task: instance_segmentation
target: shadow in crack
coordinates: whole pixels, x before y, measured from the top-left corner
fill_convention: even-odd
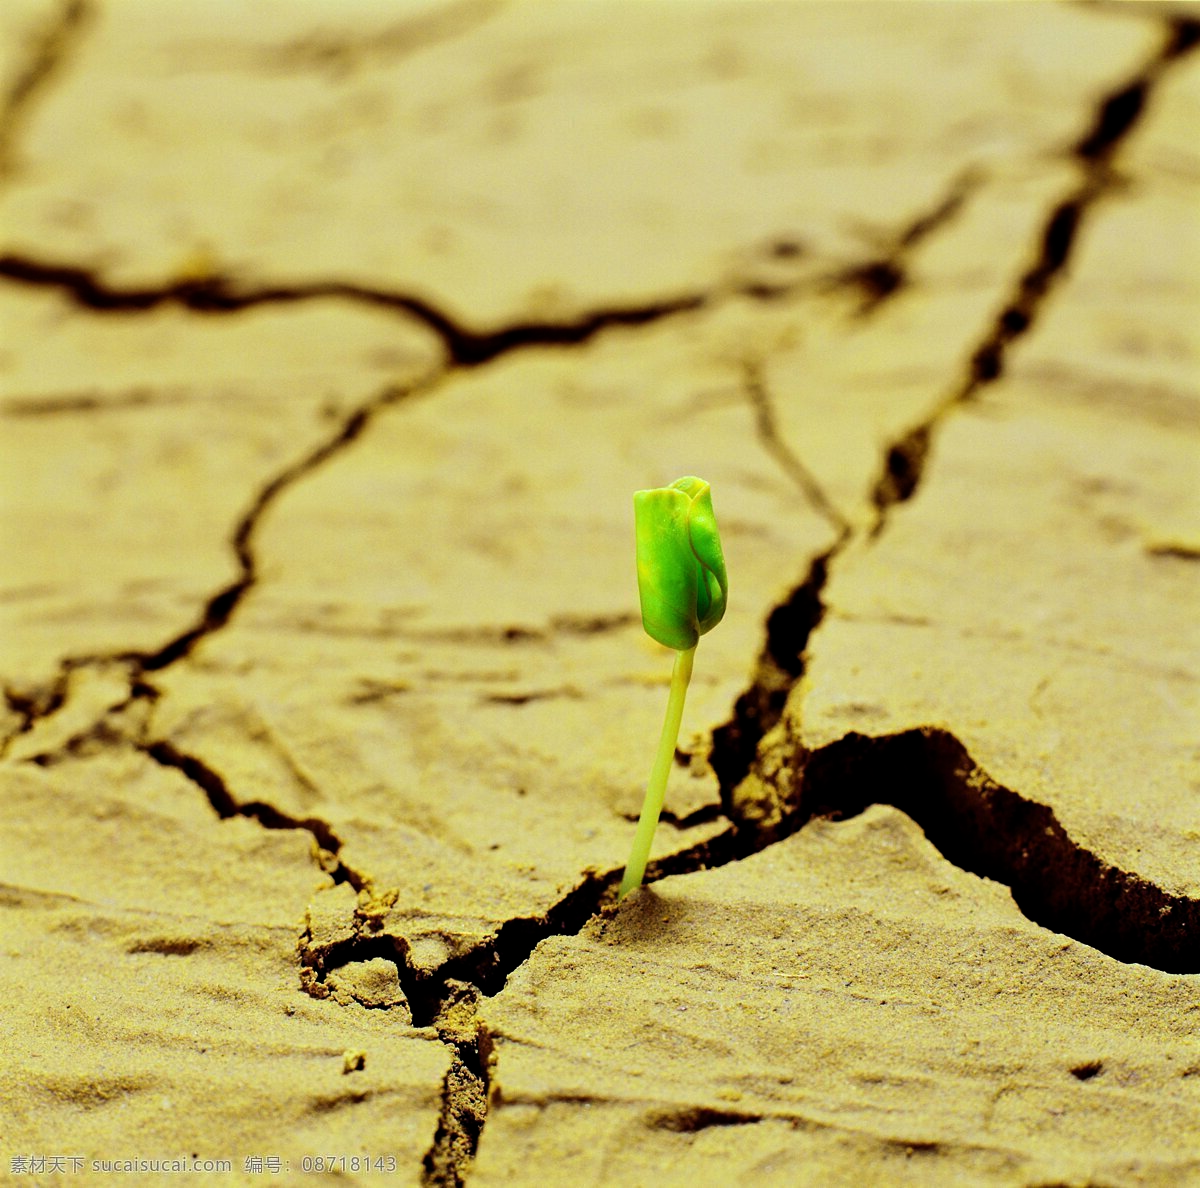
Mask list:
[[[765,643],[758,659],[752,683],[737,699],[730,720],[714,730],[709,759],[722,790],[722,803],[730,816],[729,792],[750,772],[761,739],[780,720],[788,695],[803,674],[809,637],[823,619],[825,611],[822,595],[831,562],[847,538],[843,538],[828,551],[814,558],[807,573],[783,601],[772,610],[767,618]]]
[[[853,817],[873,803],[889,803],[909,815],[947,859],[965,870],[1009,886],[1016,904],[1029,919],[1126,963],[1140,963],[1169,973],[1200,974],[1200,900],[1173,895],[1140,876],[1108,864],[1070,838],[1052,810],[996,783],[976,764],[962,743],[943,729],[923,728],[875,738],[853,733],[813,753],[795,755],[796,777],[792,801],[773,839],[792,833],[813,817]]]

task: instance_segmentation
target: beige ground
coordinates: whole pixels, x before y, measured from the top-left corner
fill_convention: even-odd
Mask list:
[[[1184,4],[404,1],[18,0],[0,14],[0,885],[4,1059],[0,1064],[0,1182],[132,1182],[225,1183],[1200,1185],[1200,8]],[[665,702],[671,655],[641,633],[632,565],[631,492],[688,473],[711,481],[731,575],[730,613],[701,645],[649,887],[612,906]]]

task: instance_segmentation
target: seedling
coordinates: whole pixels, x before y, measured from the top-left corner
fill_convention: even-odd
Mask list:
[[[654,640],[676,650],[667,710],[631,853],[619,889],[620,900],[641,884],[664,799],[698,640],[718,623],[725,613],[728,587],[725,565],[708,482],[689,476],[678,479],[668,487],[639,491],[634,494],[637,575],[644,629]]]

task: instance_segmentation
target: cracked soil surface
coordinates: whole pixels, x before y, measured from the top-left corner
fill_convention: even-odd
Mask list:
[[[118,1176],[94,1161],[181,1160],[171,1183],[1200,1185],[1200,76],[1200,7],[1178,3],[404,2],[211,3],[194,0],[16,0],[0,13],[0,971],[6,1037],[0,1071],[0,1181],[157,1181],[148,1163]],[[614,904],[665,702],[671,655],[641,632],[633,567],[631,493],[689,472],[711,482],[732,582],[727,619],[702,642],[647,887]]]

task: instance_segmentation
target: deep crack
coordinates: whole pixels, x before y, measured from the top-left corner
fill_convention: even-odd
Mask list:
[[[61,660],[59,681],[64,684],[71,669],[82,664],[116,659],[132,662],[140,674],[160,671],[188,657],[201,641],[224,628],[259,578],[252,538],[265,513],[288,488],[355,441],[380,410],[439,385],[459,370],[483,366],[508,353],[525,348],[581,345],[610,328],[645,326],[663,319],[702,310],[719,296],[741,295],[764,301],[781,299],[796,290],[795,282],[761,284],[749,282],[640,305],[604,307],[565,321],[516,323],[487,333],[462,327],[437,306],[417,296],[337,281],[291,286],[240,287],[220,274],[158,287],[123,287],[108,285],[87,269],[38,261],[10,254],[0,257],[0,276],[14,282],[64,291],[83,307],[110,314],[142,312],[172,303],[200,313],[227,314],[260,305],[340,298],[387,308],[416,319],[439,338],[445,358],[430,374],[408,386],[391,385],[380,395],[353,411],[334,434],[267,482],[235,526],[230,543],[240,572],[238,578],[210,596],[196,622],[151,652],[118,652],[100,657],[68,657]],[[4,743],[29,730],[40,714],[17,709],[21,719]],[[30,704],[11,694],[10,706]]]
[[[322,944],[314,937],[311,922],[300,935],[297,946],[302,987],[314,998],[330,997],[329,976],[350,964],[383,959],[395,965],[413,1028],[435,1027],[439,1041],[447,1048],[450,1059],[441,1090],[442,1103],[434,1136],[422,1162],[422,1182],[432,1188],[461,1188],[466,1170],[475,1156],[488,1109],[494,1055],[490,1033],[476,1014],[481,991],[476,984],[453,977],[452,965],[471,966],[469,959],[447,964],[434,976],[422,976],[413,968],[408,942],[402,937],[381,930],[393,895],[377,899],[360,894],[350,934]]]
[[[1200,900],[1171,894],[1148,880],[1107,863],[1071,839],[1051,809],[996,783],[975,763],[961,742],[943,729],[920,728],[874,739],[853,733],[810,754],[797,741],[790,755],[774,757],[791,770],[784,799],[766,831],[755,818],[651,866],[645,882],[720,867],[778,844],[815,817],[849,818],[873,804],[891,804],[914,820],[946,860],[967,871],[1009,886],[1017,906],[1028,919],[1121,961],[1188,975],[1200,972]],[[510,974],[526,962],[539,942],[551,935],[576,935],[606,904],[611,911],[619,870],[606,877],[591,875],[542,915],[503,923],[494,938],[418,981],[410,970],[402,978],[416,1018],[434,1022],[465,985],[490,998],[502,990]],[[445,1082],[442,1121],[425,1165],[427,1184],[459,1186],[478,1146],[495,1059],[490,1036],[481,1029],[451,1042],[455,1056]],[[685,1132],[757,1121],[750,1115],[685,1111],[661,1118],[662,1127]],[[339,962],[361,960],[380,952],[407,954],[403,942],[355,935],[329,957]]]
[[[950,862],[1008,884],[1026,916],[1124,961],[1137,961],[1173,972],[1200,972],[1200,947],[1186,935],[1200,928],[1200,902],[1170,895],[1148,881],[1107,865],[1069,839],[1051,810],[992,783],[953,736],[934,730],[914,730],[885,741],[853,735],[809,755],[782,714],[789,695],[805,673],[807,641],[824,616],[823,592],[831,567],[853,536],[848,532],[811,564],[808,574],[767,620],[767,637],[749,688],[738,699],[731,720],[714,731],[710,761],[720,781],[722,804],[735,829],[724,849],[736,859],[793,832],[815,814],[856,814],[876,799],[893,804],[914,817]],[[1092,126],[1071,149],[1082,176],[1072,191],[1052,208],[1040,230],[1037,255],[972,357],[967,378],[924,422],[906,431],[885,450],[883,470],[872,491],[877,515],[869,534],[882,531],[890,508],[911,498],[919,487],[939,423],[956,407],[1002,376],[1008,347],[1033,326],[1047,296],[1066,272],[1082,223],[1097,200],[1116,184],[1111,159],[1142,118],[1153,87],[1168,64],[1200,46],[1200,20],[1171,21],[1165,43],[1136,76],[1099,101]],[[958,210],[970,186],[965,179],[960,192],[897,241],[904,247]],[[760,434],[769,441],[775,430],[757,371],[747,371],[748,387],[760,410]],[[890,256],[867,286],[882,300],[903,283],[903,271],[889,272]],[[696,869],[726,860],[720,847],[702,856]],[[894,797],[881,791],[895,784]]]
[[[831,562],[843,545],[839,543],[813,560],[805,577],[767,617],[765,641],[748,688],[737,698],[731,719],[714,730],[710,763],[717,776],[726,815],[733,819],[731,799],[732,792],[749,772],[763,738],[779,723],[790,691],[804,674],[808,640],[825,615],[822,595]]]
[[[1028,919],[1127,963],[1135,962],[1171,973],[1200,974],[1200,900],[1166,892],[1151,881],[1107,863],[1068,836],[1053,810],[995,782],[975,763],[962,743],[948,731],[926,726],[879,738],[852,733],[810,754],[797,744],[789,761],[796,775],[770,839],[785,837],[816,816],[843,818],[856,815],[872,804],[891,804],[911,817],[946,859],[964,870],[1009,886],[1018,907]]]
[[[465,1182],[465,1174],[477,1152],[480,1137],[487,1116],[495,1058],[491,1033],[476,1015],[478,993],[475,987],[461,983],[451,983],[448,998],[437,1023],[438,1037],[450,1050],[451,1062],[443,1082],[442,1108],[432,1144],[422,1161],[423,1183],[431,1188],[460,1188]]]

